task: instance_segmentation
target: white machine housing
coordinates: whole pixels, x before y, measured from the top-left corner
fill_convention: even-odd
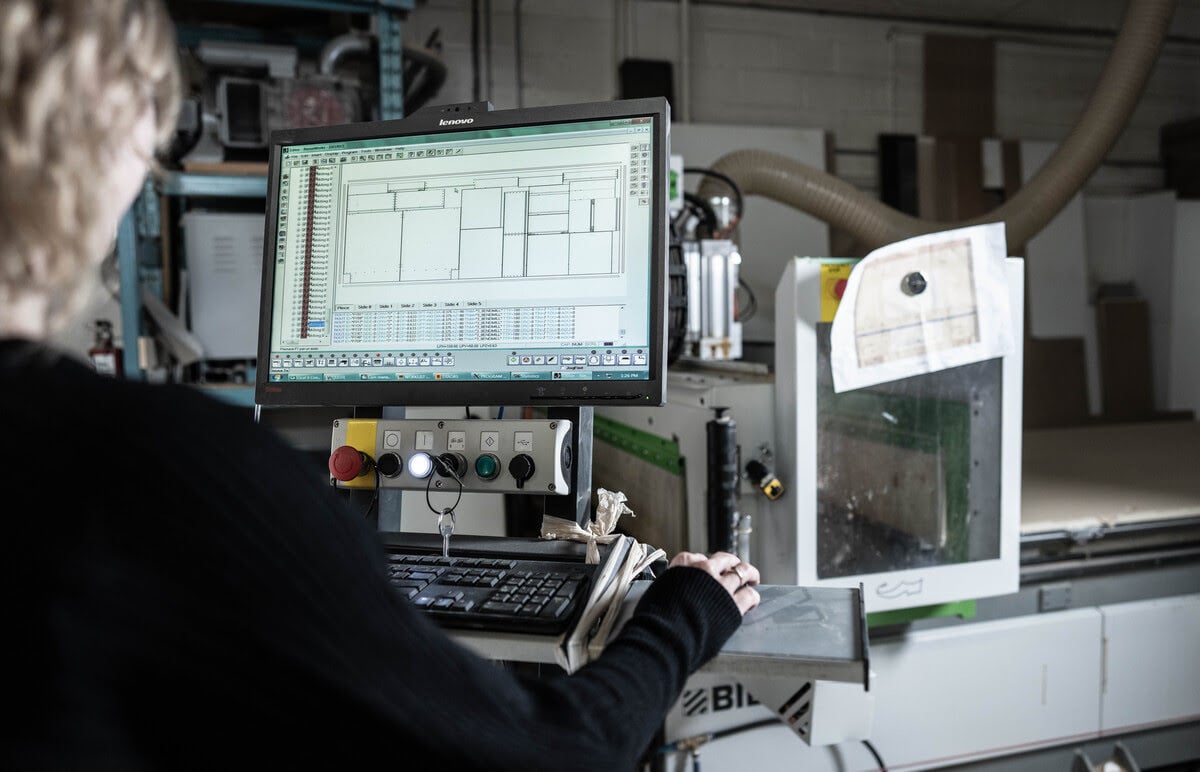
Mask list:
[[[764,582],[813,586],[863,586],[867,613],[930,606],[1017,592],[1019,585],[1019,563],[1022,415],[1022,378],[1023,262],[1016,257],[1005,260],[1015,349],[1001,360],[1000,413],[999,555],[996,559],[975,560],[825,578],[819,575],[817,534],[818,446],[817,324],[822,320],[822,294],[833,290],[822,277],[822,266],[832,262],[821,258],[794,258],[786,267],[776,293],[776,398],[779,472],[790,489],[795,516],[769,519],[758,524],[760,566]]]

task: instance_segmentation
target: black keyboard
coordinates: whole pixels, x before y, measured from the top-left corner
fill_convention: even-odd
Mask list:
[[[390,579],[393,586],[417,608],[443,627],[553,635],[561,634],[571,627],[586,602],[598,566],[581,563],[498,557],[449,557],[392,551],[388,554]]]

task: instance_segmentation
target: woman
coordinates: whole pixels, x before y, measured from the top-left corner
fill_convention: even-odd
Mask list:
[[[74,358],[54,351],[45,343],[78,309],[122,215],[139,190],[154,153],[174,129],[179,87],[171,24],[157,0],[0,0],[0,419],[6,526],[0,555],[9,635],[8,713],[0,746],[0,767],[19,768],[212,768],[248,764],[337,768],[379,759],[453,768],[625,770],[636,766],[688,676],[716,653],[757,601],[758,571],[729,554],[680,554],[644,594],[636,612],[600,657],[577,672],[525,679],[467,651],[401,601],[387,583],[377,535],[276,435],[245,420],[242,413],[184,387],[155,386],[100,377]]]

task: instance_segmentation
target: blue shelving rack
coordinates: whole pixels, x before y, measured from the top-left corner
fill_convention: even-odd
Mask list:
[[[143,193],[122,219],[117,236],[122,330],[125,350],[124,371],[125,378],[141,380],[144,376],[137,350],[137,343],[142,331],[141,289],[145,284],[159,291],[160,275],[153,266],[155,256],[145,254],[144,244],[159,233],[158,195],[192,197],[266,198],[266,176],[169,172],[157,181],[147,180]],[[367,14],[373,17],[379,52],[378,85],[380,118],[389,119],[403,117],[402,20],[415,5],[415,0],[215,0],[229,4],[275,6],[281,8]],[[253,386],[209,390],[216,396],[248,407],[253,401]]]

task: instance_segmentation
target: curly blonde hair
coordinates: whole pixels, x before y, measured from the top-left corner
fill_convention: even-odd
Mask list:
[[[49,298],[46,329],[57,330],[80,309],[96,278],[97,264],[112,244],[115,223],[110,220],[112,203],[99,200],[97,187],[149,107],[154,113],[160,147],[174,132],[180,97],[179,65],[173,25],[160,0],[0,0],[0,306],[32,294]]]

